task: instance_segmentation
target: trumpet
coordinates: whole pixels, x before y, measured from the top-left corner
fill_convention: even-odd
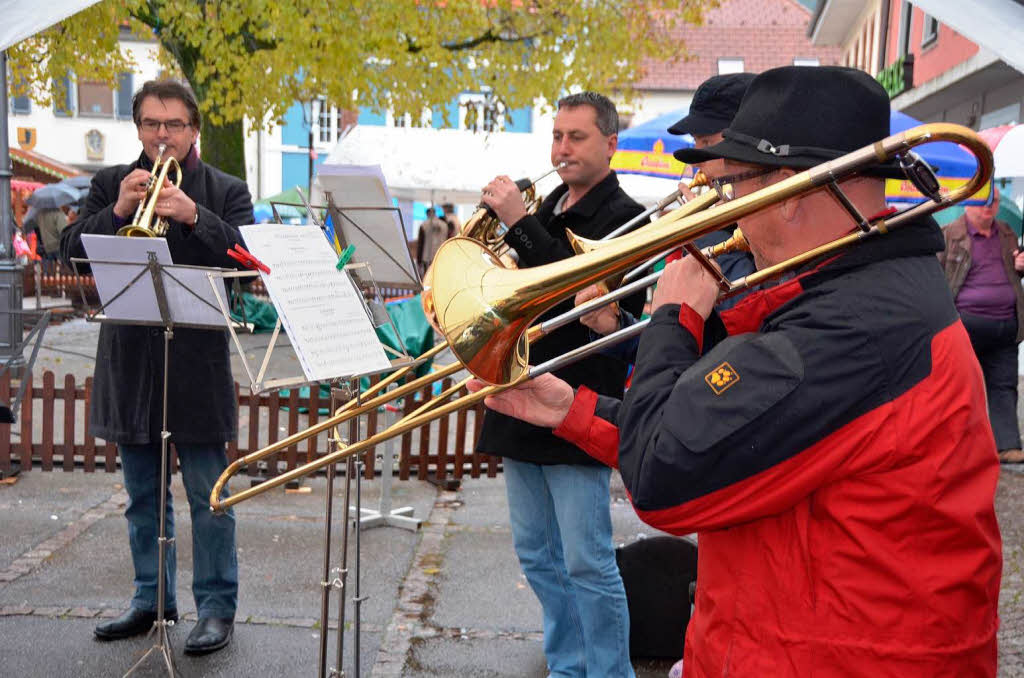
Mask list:
[[[136,209],[132,222],[120,228],[117,232],[117,236],[136,237],[165,237],[169,224],[163,217],[154,217],[154,211],[165,181],[171,169],[175,170],[176,176],[174,185],[179,188],[183,177],[181,168],[177,160],[173,157],[166,160],[162,159],[166,149],[166,144],[159,144],[158,153],[148,180],[145,195]]]
[[[449,377],[463,367],[489,385],[473,393],[448,401],[470,378],[464,379],[385,430],[222,500],[220,495],[231,476],[246,465],[336,425],[338,416],[233,462],[215,483],[209,502],[214,510],[222,509],[349,457],[366,451],[383,442],[577,360],[601,348],[643,331],[642,322],[537,366],[528,366],[528,345],[553,328],[550,321],[530,327],[530,323],[542,313],[587,286],[648,259],[654,253],[689,245],[698,237],[778,203],[822,188],[843,196],[838,182],[875,165],[899,157],[910,178],[931,200],[891,215],[866,220],[848,200],[838,200],[858,227],[854,232],[734,281],[725,280],[719,271],[720,299],[732,296],[867,238],[878,237],[910,221],[948,207],[973,195],[990,179],[993,169],[992,152],[976,133],[958,125],[935,123],[913,128],[807,170],[758,191],[698,213],[680,215],[680,207],[636,233],[597,245],[585,254],[527,270],[506,270],[492,252],[475,240],[459,236],[446,242],[436,255],[446,273],[435,282],[435,296],[444,312],[438,317],[443,331],[459,362],[433,375],[433,379]],[[914,146],[939,141],[959,143],[976,156],[978,166],[970,180],[945,195],[939,192],[934,175],[921,175],[928,167],[912,161]],[[647,279],[628,284],[609,296],[593,300],[554,320],[564,324],[612,300],[607,297],[626,294]],[[413,382],[386,396],[377,397],[357,407],[347,405],[341,412],[352,416],[378,406],[382,397],[388,399],[424,387]],[[704,251],[688,248],[715,272],[707,258],[742,245],[734,240]],[[718,198],[711,190],[690,203]]]

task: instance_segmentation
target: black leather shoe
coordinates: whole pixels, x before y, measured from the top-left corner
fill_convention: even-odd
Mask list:
[[[147,611],[132,607],[119,617],[103,622],[95,627],[94,633],[97,638],[104,640],[112,640],[130,637],[148,632],[152,628],[157,616],[155,611]],[[165,610],[165,619],[175,622],[179,619],[176,610]]]
[[[233,629],[233,619],[207,617],[199,619],[196,625],[189,634],[184,647],[184,653],[192,655],[200,655],[216,651],[226,646],[231,640]]]

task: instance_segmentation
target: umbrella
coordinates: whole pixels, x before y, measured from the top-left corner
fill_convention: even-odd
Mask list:
[[[1024,177],[1024,125],[1018,125],[1010,127],[994,147],[995,178],[1007,177]]]
[[[1012,181],[1015,189],[1011,199],[1002,201],[999,214],[1003,213],[1004,206],[1012,204],[1020,197],[1020,187],[1024,180],[1024,125],[1004,125],[983,130],[978,133],[989,145],[993,150],[994,166],[994,176],[999,179],[1001,184],[1005,186],[1008,181]],[[1010,223],[1015,223],[1019,233],[1024,233],[1024,215]],[[1024,248],[1024,236],[1022,236],[1022,248]]]
[[[278,213],[282,219],[289,220],[303,220],[306,216],[306,212],[305,208],[300,206],[302,203],[301,198],[294,187],[260,200],[254,203],[254,212],[261,204],[270,207],[272,202]]]
[[[618,148],[611,161],[611,168],[620,174],[634,174],[678,180],[683,174],[688,165],[675,159],[672,154],[675,150],[693,147],[692,138],[688,135],[679,136],[668,133],[667,128],[686,115],[688,109],[680,109],[660,116],[639,125],[619,132],[618,137]]]
[[[977,164],[973,155],[955,143],[949,142],[933,142],[918,146],[915,151],[921,158],[933,167],[943,189],[951,190],[966,183],[975,172]],[[886,198],[889,202],[917,204],[928,200],[921,195],[910,181],[905,179],[886,179]],[[892,135],[923,124],[910,116],[894,110],[891,114],[890,128]],[[979,205],[987,203],[990,197],[991,182],[971,198],[960,203],[966,205]]]
[[[66,184],[78,189],[87,189],[91,186],[92,176],[83,174],[69,177],[60,182]]]
[[[64,183],[46,185],[34,191],[26,200],[27,204],[41,209],[46,208],[58,208],[67,205],[77,203],[81,195],[81,191]]]

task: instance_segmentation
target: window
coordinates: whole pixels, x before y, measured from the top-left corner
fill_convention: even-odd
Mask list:
[[[459,129],[475,132],[490,132],[505,131],[505,109],[504,104],[490,93],[465,93],[459,96]]]
[[[922,31],[922,39],[921,43],[922,47],[930,45],[936,41],[938,36],[938,28],[939,24],[938,20],[931,16],[926,14],[924,17],[924,23]]]
[[[117,119],[132,119],[133,76],[131,72],[126,72],[119,75],[116,103],[117,104]]]
[[[114,117],[114,98],[113,93],[109,86],[101,82],[83,80],[78,82],[78,93],[79,115],[94,117]]]
[[[325,99],[319,99],[319,112],[317,118],[319,133],[318,137],[320,142],[329,144],[332,140],[332,108]]]
[[[793,60],[793,66],[819,66],[820,64],[819,59],[815,58],[802,58],[798,57]]]
[[[58,80],[54,80],[52,92],[54,114],[63,117],[68,117],[73,115],[75,110],[74,99],[74,91],[71,85],[70,76],[66,76]]]
[[[718,73],[721,74],[742,73],[744,70],[744,60],[741,58],[718,58]]]
[[[910,29],[912,17],[912,5],[905,0],[903,0],[901,7],[900,16],[899,41],[899,52],[898,56],[906,56],[910,51]]]

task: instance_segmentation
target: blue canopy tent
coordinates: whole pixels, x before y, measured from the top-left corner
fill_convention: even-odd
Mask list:
[[[687,165],[675,159],[672,154],[676,149],[693,147],[693,139],[688,135],[679,136],[671,134],[667,131],[668,127],[686,115],[689,109],[683,108],[657,117],[639,125],[620,131],[618,137],[618,148],[611,161],[611,168],[621,174],[633,174],[678,180],[685,172]]]
[[[671,155],[676,149],[693,147],[693,139],[688,135],[679,136],[668,133],[667,128],[687,114],[688,109],[684,108],[660,116],[619,133],[618,149],[611,161],[612,168],[619,174],[633,174],[677,180],[683,176],[692,176],[686,164],[678,161]],[[951,189],[967,181],[974,174],[976,163],[972,154],[950,141],[924,144],[916,149],[919,155],[935,168],[941,184],[945,189]],[[891,179],[886,181],[886,195],[889,202],[915,204],[926,199],[918,193],[910,181]],[[891,115],[891,133],[897,133],[918,126],[921,122],[901,112],[893,111]],[[982,204],[989,199],[989,187],[964,204]]]
[[[935,169],[941,185],[945,189],[952,189],[967,182],[976,170],[977,164],[973,155],[955,143],[949,142],[934,142],[920,145],[914,150]],[[888,179],[886,183],[886,197],[889,202],[917,204],[925,200],[909,180]],[[894,110],[891,115],[891,133],[895,134],[923,124],[910,116]],[[964,205],[982,205],[990,200],[991,182],[971,199],[960,203]]]

